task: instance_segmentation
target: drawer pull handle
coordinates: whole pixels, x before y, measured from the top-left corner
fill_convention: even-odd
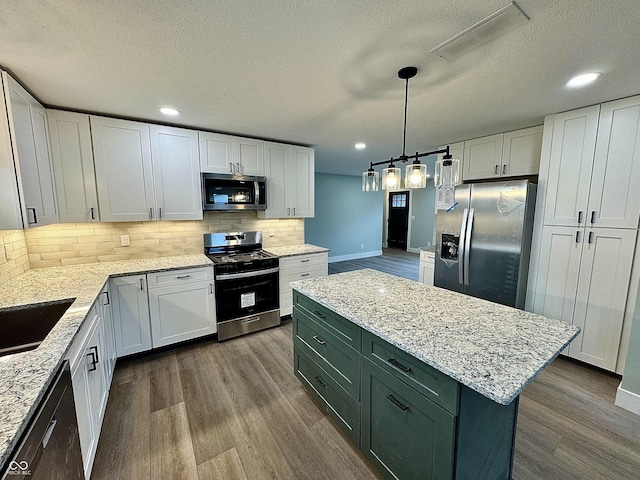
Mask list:
[[[389,400],[395,405],[402,410],[405,411],[409,409],[409,406],[402,403],[396,399],[393,395],[394,394],[390,394],[385,397]]]
[[[320,318],[325,319],[326,319],[326,316],[325,316],[318,311],[317,310],[313,312],[314,314]]]
[[[321,339],[317,336],[314,335],[312,338],[319,344],[321,345],[325,345],[327,343]]]
[[[406,373],[411,371],[411,368],[403,365],[393,358],[389,358],[391,359],[388,359],[388,363],[389,363],[400,370]]]
[[[305,274],[301,274],[301,277],[305,277],[311,275],[308,273],[303,273]]]
[[[583,219],[583,213],[584,212],[580,211],[578,213],[578,220],[577,220],[579,224],[581,224]]]
[[[96,366],[99,362],[97,347],[98,346],[93,346],[89,348],[89,350],[93,350],[86,354],[86,356],[90,356],[91,358],[91,366],[88,371],[94,371],[98,368]]]
[[[321,377],[317,376],[316,375],[315,379],[321,387],[326,389],[327,388],[327,384],[322,381]]]
[[[191,275],[183,275],[182,276],[178,276],[175,278],[179,279],[182,279],[191,278]]]
[[[301,263],[309,262],[311,260],[309,259],[305,259],[301,260]]]
[[[591,214],[590,223],[593,224],[595,223],[596,212],[595,210],[591,212]]]

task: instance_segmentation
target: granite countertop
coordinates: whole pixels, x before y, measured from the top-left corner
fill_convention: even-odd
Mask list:
[[[530,381],[546,367],[579,332],[577,327],[531,313],[369,269],[292,282],[292,288],[472,389],[498,403],[506,405],[512,402]]]
[[[53,302],[63,299],[75,299],[71,306],[37,349],[0,358],[0,470],[20,437],[63,361],[90,308],[110,276],[119,276],[212,265],[211,261],[204,255],[185,255],[181,256],[98,263],[72,266],[32,269],[0,286],[0,310],[37,303]]]
[[[422,251],[431,252],[435,252],[435,245],[430,245],[432,246],[426,246],[420,247],[421,252]]]
[[[265,247],[264,250],[280,257],[303,255],[309,254],[329,252],[329,249],[326,248],[308,244],[301,245],[283,246],[269,247]]]

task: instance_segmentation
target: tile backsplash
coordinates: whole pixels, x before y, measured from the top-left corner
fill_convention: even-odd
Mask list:
[[[0,230],[0,284],[1,284],[29,270],[29,261],[24,231],[20,230]]]
[[[25,255],[28,251],[27,268],[33,268],[166,256],[203,253],[203,234],[210,232],[228,232],[250,230],[261,230],[263,234],[263,243],[264,247],[304,244],[304,219],[259,219],[256,212],[205,212],[203,221],[175,221],[111,223],[77,223],[57,224],[26,230],[22,236],[26,243]],[[129,235],[130,246],[121,246],[121,235]],[[270,228],[274,228],[274,236],[270,238],[269,233]],[[0,276],[4,272],[0,263]]]

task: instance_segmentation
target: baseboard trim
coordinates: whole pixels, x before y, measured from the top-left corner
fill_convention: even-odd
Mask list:
[[[407,252],[412,253],[417,253],[419,254],[421,250],[420,249],[420,248],[413,247],[409,247],[408,249],[407,247]]]
[[[615,405],[636,414],[636,415],[640,415],[640,395],[630,391],[624,389],[619,386],[617,392],[615,401]]]
[[[377,256],[382,256],[382,250],[377,251],[363,252],[361,253],[344,255],[331,257],[330,255],[328,258],[328,263],[332,263],[344,261],[353,260]]]

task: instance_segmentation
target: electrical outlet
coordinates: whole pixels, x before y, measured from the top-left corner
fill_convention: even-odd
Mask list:
[[[121,246],[130,246],[130,239],[129,235],[121,235]]]
[[[275,229],[273,228],[269,228],[269,236],[272,237],[275,235]]]

